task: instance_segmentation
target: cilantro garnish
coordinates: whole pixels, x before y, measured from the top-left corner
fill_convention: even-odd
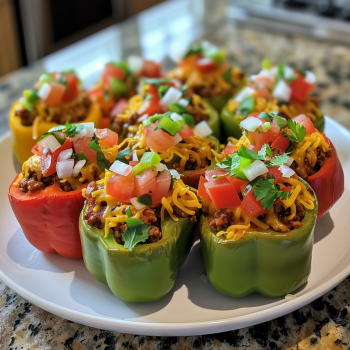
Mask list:
[[[95,139],[89,143],[89,147],[94,150],[97,151],[97,164],[100,169],[100,170],[104,171],[109,169],[109,164],[104,155],[101,149],[97,143],[97,140]]]
[[[232,84],[232,67],[229,67],[228,70],[225,71],[222,75],[222,77],[227,83]]]
[[[257,153],[253,151],[248,149],[246,146],[242,145],[239,151],[238,150],[238,155],[245,158],[256,160],[265,160],[266,154],[266,148],[267,148],[266,144],[262,146],[261,150]]]
[[[265,164],[268,167],[280,166],[284,164],[288,161],[288,156],[285,152],[282,156],[279,155],[275,156],[274,160],[271,161],[269,160],[266,161]]]
[[[128,218],[132,217],[132,213],[130,208],[129,205],[126,209],[126,213],[128,216]]]
[[[282,135],[288,137],[289,140],[294,143],[301,144],[306,134],[306,128],[298,123],[297,123],[291,119],[288,119],[288,127],[291,133],[291,134],[286,131]]]
[[[170,86],[168,85],[160,85],[158,88],[158,94],[160,98],[162,98],[168,90]]]
[[[253,112],[255,103],[255,98],[254,96],[250,96],[246,98],[240,103],[238,110],[239,109],[241,115],[245,118],[251,113]]]
[[[129,161],[124,157],[128,156],[128,158],[131,154],[131,149],[129,148],[125,148],[124,150],[120,151],[117,155],[116,160],[118,160],[126,164],[129,164]]]
[[[274,113],[269,113],[263,112],[259,114],[258,118],[266,120],[268,122],[270,122],[275,121],[279,126],[281,130],[287,127],[287,122],[285,119]]]
[[[43,139],[50,135],[52,135],[56,137],[55,132],[62,132],[67,136],[65,137],[69,137],[73,138],[73,137],[84,129],[84,125],[82,124],[76,124],[70,125],[69,120],[64,124],[66,125],[61,125],[51,128],[48,132],[41,135],[37,142],[39,142]]]
[[[148,239],[149,235],[149,231],[151,227],[147,225],[141,220],[130,217],[131,211],[129,207],[126,210],[128,217],[128,218],[124,220],[128,225],[127,229],[125,231],[122,235],[123,238],[125,243],[123,246],[131,251],[137,243],[144,242]]]
[[[260,179],[256,182],[256,186],[252,187],[253,194],[257,199],[257,200],[261,202],[262,207],[266,210],[270,210],[277,199],[280,198],[283,200],[289,199],[291,193],[279,190],[277,186],[274,184],[275,180],[274,176],[268,175],[265,179]]]

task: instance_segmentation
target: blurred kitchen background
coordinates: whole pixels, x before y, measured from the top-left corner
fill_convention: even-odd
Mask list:
[[[20,97],[24,89],[31,88],[42,72],[48,72],[75,69],[86,87],[91,87],[97,80],[106,62],[113,60],[127,59],[130,55],[138,55],[161,63],[166,71],[174,67],[174,62],[192,42],[204,39],[226,49],[229,61],[241,67],[248,76],[259,71],[264,58],[270,59],[274,64],[283,63],[288,64],[299,70],[312,70],[317,78],[316,94],[322,98],[322,111],[350,129],[350,0],[97,0],[0,0],[0,136],[8,131],[8,113],[12,103]]]
[[[0,76],[27,65],[39,59],[82,39],[111,25],[122,21],[166,0],[30,0],[0,0],[0,44],[2,48],[0,52]],[[227,16],[238,21],[249,21],[250,26],[261,26],[267,29],[314,36],[316,38],[324,38],[340,42],[350,43],[350,0],[247,0],[241,1],[227,0],[228,10]],[[192,10],[200,11],[200,6]],[[171,2],[181,2],[181,0],[174,0]]]

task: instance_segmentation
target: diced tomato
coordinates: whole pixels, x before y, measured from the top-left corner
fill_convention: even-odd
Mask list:
[[[246,196],[244,198],[241,205],[243,214],[247,217],[257,217],[268,213],[268,210],[265,210],[260,203],[253,194],[253,190],[250,190]]]
[[[75,153],[81,152],[81,151],[85,153],[86,156],[90,162],[96,162],[97,158],[97,151],[94,150],[90,148],[89,143],[91,142],[92,138],[90,137],[83,137],[74,141],[74,147]]]
[[[261,113],[255,112],[250,114],[246,117],[248,118],[249,117],[255,117],[259,119],[261,118],[258,118],[258,115]]]
[[[174,144],[173,137],[162,130],[160,129],[159,129],[155,131],[154,130],[157,124],[151,123],[144,129],[144,133],[147,146],[157,151],[167,151],[170,147],[174,146]]]
[[[43,151],[46,146],[44,139],[43,139],[37,143],[32,147],[31,152],[34,154],[41,156],[43,153]]]
[[[53,82],[48,82],[50,83],[46,83],[50,86],[51,89],[47,97],[44,101],[46,105],[56,105],[60,103],[61,103],[63,95],[64,95],[65,91],[65,86],[59,83]]]
[[[290,87],[292,91],[291,94],[291,102],[297,103],[301,103],[305,101],[308,96],[312,91],[314,87],[314,84],[310,84],[306,82],[304,77],[298,74],[297,78],[290,83]]]
[[[192,54],[187,57],[180,62],[179,61],[179,66],[182,67],[189,67],[193,66],[194,67],[196,66],[196,62],[201,58],[202,58],[202,56],[197,54]]]
[[[140,163],[140,161],[131,161],[130,160],[129,165],[133,167]]]
[[[156,192],[157,188],[157,182],[156,178],[152,169],[146,169],[145,171],[140,174],[135,176],[135,184],[136,196],[138,197],[144,194],[149,194],[151,195]]]
[[[110,113],[110,116],[116,116],[119,114],[125,113],[124,112],[128,105],[128,103],[127,99],[120,99],[114,106]]]
[[[196,65],[199,71],[203,73],[206,73],[215,70],[217,67],[217,63],[214,61],[207,58],[201,58],[197,60]]]
[[[129,202],[134,190],[135,186],[133,172],[131,172],[126,176],[125,176],[118,174],[114,174],[110,179],[107,184],[106,191],[107,195],[110,195],[116,199],[125,202]]]
[[[66,139],[62,146],[57,149],[57,150],[52,153],[53,156],[57,158],[58,158],[58,157],[61,152],[70,148],[72,148],[72,141],[68,138],[66,138]]]
[[[280,170],[279,171],[279,166],[274,166],[276,167],[269,167],[268,169],[268,173],[273,176],[274,176],[275,180],[275,184],[282,178],[282,174]]]
[[[138,111],[138,114],[141,116],[145,114],[149,116],[151,116],[157,113],[161,113],[161,108],[159,104],[159,100],[160,100],[158,92],[158,88],[156,86],[150,85],[150,88],[148,94],[149,95],[154,96],[149,100],[145,100]]]
[[[171,183],[171,174],[169,170],[162,170],[164,171],[160,172],[156,178],[157,182],[157,187],[156,191],[153,192],[151,196],[152,198],[152,204],[156,204],[161,203],[162,198],[167,196],[168,195]]]
[[[262,86],[255,90],[257,91],[258,96],[267,99],[269,101],[273,99],[273,96],[270,89],[266,86]]]
[[[101,140],[107,144],[111,147],[112,147],[119,144],[118,138],[118,134],[111,130],[107,128],[103,128],[105,129],[96,129],[95,132],[96,136]]]
[[[290,143],[288,138],[284,136],[279,136],[271,145],[272,148],[279,149],[281,153],[285,153],[289,146],[289,142]]]
[[[183,139],[195,136],[194,132],[193,132],[187,124],[184,124],[183,127],[183,129],[177,133],[183,138],[181,139]]]
[[[269,142],[274,142],[278,137],[280,132],[280,128],[278,124],[274,121],[272,121],[271,124],[271,128],[267,131],[268,137]]]
[[[218,209],[230,208],[235,207],[241,205],[241,201],[234,187],[226,177],[221,179],[213,180],[214,181],[204,183],[204,187],[205,187],[211,199],[214,203],[215,207]]]
[[[254,139],[255,143],[254,152],[258,152],[264,144],[268,143],[269,139],[269,136],[267,132],[260,132],[262,133],[254,132],[250,132]]]
[[[143,60],[143,64],[142,69],[141,76],[149,78],[159,78],[162,76],[161,71],[161,66],[155,62],[153,61],[147,60]]]
[[[121,80],[123,80],[125,77],[125,71],[118,67],[117,67],[111,63],[107,63],[105,66],[105,67],[104,71],[102,75],[102,79],[104,86],[109,87],[110,82],[111,78],[115,77]]]
[[[234,153],[234,152],[236,149],[234,145],[227,145],[222,152],[222,153],[225,157],[225,158],[233,153]]]
[[[293,186],[286,186],[281,189],[281,190],[285,192],[290,192],[293,188]]]
[[[75,74],[71,73],[53,73],[54,77],[56,80],[60,79],[60,76],[63,76],[67,83],[66,85],[66,89],[63,95],[62,100],[65,101],[70,101],[77,97],[79,90],[78,82],[78,78]]]
[[[200,176],[200,178],[198,188],[198,193],[197,191],[198,196],[200,196],[207,202],[211,202],[211,199],[205,188],[204,184],[208,182],[203,176]]]
[[[102,99],[104,94],[104,92],[103,87],[96,87],[94,88],[89,91],[88,90],[88,95],[93,99]]]
[[[240,179],[230,176],[227,177],[230,182],[234,187],[235,188],[237,193],[240,193],[241,191],[242,186],[245,187],[246,187],[249,182],[248,180],[244,180]]]
[[[317,130],[311,120],[306,115],[302,114],[299,115],[293,118],[293,121],[305,127],[306,129],[307,134],[309,134],[309,135],[317,131]]]

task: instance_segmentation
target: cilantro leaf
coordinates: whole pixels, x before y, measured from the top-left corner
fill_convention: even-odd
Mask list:
[[[97,151],[97,164],[99,168],[103,171],[108,170],[109,168],[109,164],[99,146],[96,140],[94,140],[89,143],[89,147],[94,150]]]
[[[125,148],[124,150],[120,151],[117,155],[116,160],[118,160],[126,164],[129,164],[128,160],[125,159],[126,156],[130,156],[131,152],[131,149],[129,148]]]
[[[149,231],[151,227],[149,225],[141,224],[142,225],[132,226],[128,226],[124,233],[122,235],[125,243],[123,246],[131,251],[137,243],[144,242],[148,239],[149,235]],[[129,220],[131,219],[127,219],[125,220]]]
[[[128,227],[131,227],[143,225],[145,223],[142,220],[136,219],[132,217],[130,217],[124,220],[128,225]]]
[[[267,121],[267,122],[271,122],[272,120],[272,119],[271,115],[265,112],[261,112],[258,116],[259,119],[263,119]]]
[[[285,200],[289,199],[294,190],[293,188],[290,192],[285,191],[281,191],[282,193],[280,198],[283,200]]]
[[[271,149],[269,145],[267,143],[266,146],[266,152],[267,156],[272,157],[273,157],[273,154]]]
[[[168,90],[169,89],[169,85],[160,85],[158,88],[158,92],[159,98],[162,98]]]
[[[59,125],[57,126],[56,126],[52,128],[47,132],[51,133],[49,132],[61,131],[67,128],[66,127],[65,125]]]
[[[276,114],[272,113],[270,114],[269,114],[272,118],[279,126],[281,130],[285,128],[286,126],[287,128],[287,121],[283,118]]]
[[[255,98],[254,96],[250,96],[246,98],[240,103],[238,110],[239,109],[241,115],[245,118],[251,113],[253,112],[255,103]]]
[[[129,205],[126,209],[126,213],[128,216],[128,218],[131,218],[132,217],[132,213],[130,208]]]
[[[256,160],[265,160],[266,154],[266,145],[264,145],[258,153],[248,149],[246,146],[242,145],[239,151],[238,150],[238,155],[245,158]]]
[[[269,160],[265,162],[265,164],[267,167],[271,167],[278,166],[285,164],[288,160],[288,156],[285,152],[282,156],[279,155],[275,156],[275,159],[271,161]]]
[[[227,83],[232,84],[232,67],[228,67],[230,68],[222,74],[222,77]]]
[[[305,126],[303,126],[296,122],[291,119],[288,119],[288,127],[291,131],[293,136],[295,136],[297,139],[299,144],[302,142],[306,134],[306,130]]]
[[[256,184],[257,185],[253,187],[253,194],[256,198],[257,200],[261,202],[262,207],[266,210],[270,210],[272,207],[275,201],[282,195],[282,191],[279,191],[275,185],[274,184],[275,178],[272,176],[268,176],[267,178],[263,179],[259,179]]]

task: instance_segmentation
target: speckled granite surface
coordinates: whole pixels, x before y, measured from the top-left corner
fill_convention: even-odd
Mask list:
[[[214,335],[186,337],[151,337],[123,334],[91,328],[62,319],[31,304],[0,282],[0,349],[174,349],[275,349],[350,349],[350,328],[348,312],[350,301],[350,279],[348,278],[333,290],[304,308],[270,322],[239,330]],[[199,22],[202,26],[199,32],[194,34],[193,39],[202,37],[227,48],[230,60],[235,62],[245,70],[248,75],[259,70],[262,59],[267,57],[273,62],[284,62],[300,69],[309,69],[314,71],[318,80],[317,92],[324,100],[322,108],[325,113],[350,129],[350,48],[343,46],[302,37],[284,35],[251,28],[235,23],[225,17],[225,3],[217,1],[214,12],[211,3],[204,8],[204,17],[195,20],[193,25]],[[22,89],[30,86],[44,69],[45,63],[41,62],[31,67],[4,78],[0,80],[0,136],[8,130],[7,117],[9,106],[19,96]],[[129,38],[127,49],[123,48],[125,55],[139,52],[139,44]],[[136,22],[128,22],[125,27],[133,40],[138,37]],[[171,65],[169,58],[160,55],[167,67]]]

